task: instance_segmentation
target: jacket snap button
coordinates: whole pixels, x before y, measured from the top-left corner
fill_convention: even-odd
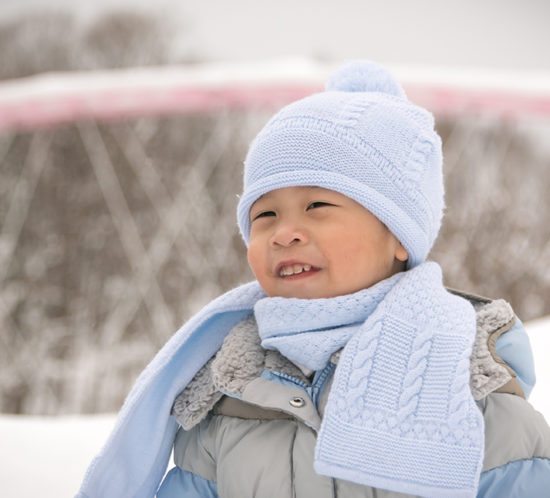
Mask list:
[[[289,402],[291,406],[298,408],[302,407],[305,405],[305,401],[303,398],[299,397],[292,397]]]

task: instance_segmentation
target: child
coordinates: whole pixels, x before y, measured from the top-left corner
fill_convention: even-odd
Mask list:
[[[99,457],[91,465],[78,496],[82,498],[139,497],[219,497],[223,498],[304,497],[543,497],[550,488],[550,428],[525,400],[533,384],[532,361],[526,334],[507,303],[446,291],[438,265],[425,259],[439,231],[444,206],[441,147],[431,114],[408,101],[402,89],[383,68],[363,60],[346,64],[329,79],[326,90],[289,105],[276,114],[253,141],[245,162],[244,190],[238,206],[238,224],[248,248],[248,261],[257,279],[214,300],[180,329],[141,375],[121,411],[116,428]],[[162,479],[172,447],[176,466]]]

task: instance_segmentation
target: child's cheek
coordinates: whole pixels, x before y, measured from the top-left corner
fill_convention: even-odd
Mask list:
[[[261,268],[264,263],[265,257],[263,257],[261,247],[257,239],[258,238],[251,238],[248,248],[247,253],[247,259],[250,267],[254,274],[258,277],[261,273]]]

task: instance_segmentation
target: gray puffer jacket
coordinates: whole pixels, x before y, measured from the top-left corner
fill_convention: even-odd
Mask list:
[[[314,448],[339,354],[335,353],[327,366],[319,372],[304,372],[277,352],[264,350],[261,346],[254,318],[249,317],[230,332],[220,350],[199,372],[174,403],[173,412],[181,426],[174,444],[175,467],[167,474],[157,494],[159,498],[219,497],[224,498],[393,498],[410,496],[315,474],[313,466]],[[525,331],[507,303],[461,294],[472,302],[477,312],[477,335],[471,359],[471,389],[485,420],[485,456],[478,497],[550,498],[550,429],[544,419],[525,399],[532,386],[530,376],[532,361]]]

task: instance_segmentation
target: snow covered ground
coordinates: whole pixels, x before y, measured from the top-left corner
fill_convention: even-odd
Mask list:
[[[0,415],[0,471],[1,495],[5,498],[57,498],[70,497],[75,494],[89,461],[102,445],[114,423],[115,415],[46,418]],[[550,364],[547,360],[546,353],[550,348],[550,317],[526,324],[535,358],[538,381],[530,399],[534,406],[550,421]]]

